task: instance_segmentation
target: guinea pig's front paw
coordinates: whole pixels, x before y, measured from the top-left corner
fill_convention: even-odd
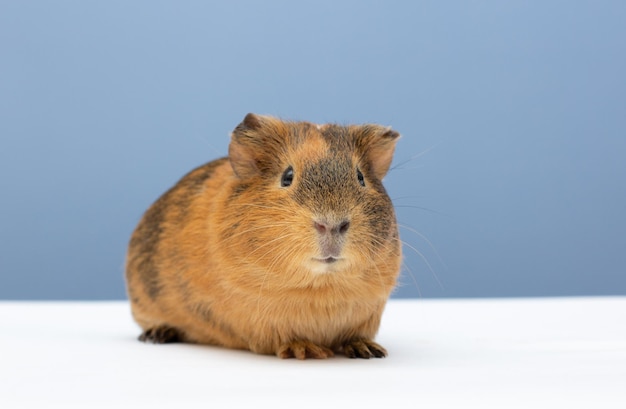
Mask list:
[[[147,329],[140,335],[138,339],[144,342],[158,344],[180,342],[182,341],[183,337],[181,332],[175,328],[163,325]]]
[[[277,352],[277,356],[283,359],[290,358],[296,358],[300,360],[303,360],[307,358],[322,359],[332,357],[334,354],[331,349],[317,345],[309,341],[303,340],[295,340],[280,346]]]
[[[372,357],[378,358],[382,358],[387,356],[387,351],[380,345],[370,340],[361,338],[356,338],[349,341],[343,346],[343,350],[345,355],[350,358],[359,358],[368,359]]]

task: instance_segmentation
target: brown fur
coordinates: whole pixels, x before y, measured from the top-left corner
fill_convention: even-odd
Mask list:
[[[228,158],[216,160],[190,172],[150,207],[133,233],[128,250],[126,277],[133,316],[144,331],[140,339],[155,342],[182,341],[217,345],[286,357],[307,358],[326,358],[339,351],[350,357],[368,358],[386,356],[384,348],[373,342],[387,298],[395,285],[401,262],[401,250],[393,207],[380,181],[389,168],[398,134],[391,129],[375,125],[349,126],[327,125],[319,126],[305,122],[286,122],[271,117],[248,114],[232,135]],[[291,165],[295,174],[291,186],[281,187],[282,174]],[[364,176],[365,186],[359,185],[357,167]]]

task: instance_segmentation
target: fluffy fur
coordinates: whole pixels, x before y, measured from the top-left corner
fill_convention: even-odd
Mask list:
[[[134,318],[143,330],[140,340],[158,343],[179,341],[210,344],[299,359],[328,357],[339,351],[350,357],[385,357],[386,350],[372,340],[378,329],[384,306],[396,282],[401,262],[401,249],[393,206],[381,182],[390,165],[398,133],[388,128],[375,125],[345,126],[282,121],[271,117],[248,114],[232,133],[228,157],[211,162],[190,172],[148,209],[133,234],[129,245],[126,270],[127,287]],[[285,173],[291,167],[294,179],[286,181]]]

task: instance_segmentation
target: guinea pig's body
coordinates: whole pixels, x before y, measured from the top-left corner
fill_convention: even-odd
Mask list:
[[[144,331],[139,339],[159,343],[178,341],[209,344],[299,359],[328,357],[339,351],[350,357],[383,357],[387,351],[373,341],[386,302],[396,282],[401,262],[401,249],[393,207],[380,181],[389,168],[398,134],[388,128],[375,125],[352,126],[316,125],[305,122],[284,122],[274,118],[249,114],[233,132],[228,157],[211,162],[190,172],[151,206],[133,233],[129,246],[126,270],[127,285],[133,316]]]

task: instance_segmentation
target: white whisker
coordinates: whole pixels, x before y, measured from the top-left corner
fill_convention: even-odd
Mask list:
[[[449,269],[448,268],[446,264],[435,247],[432,243],[426,236],[415,229],[414,229],[409,226],[402,224],[398,223],[398,226],[411,232],[417,235],[427,243],[431,249],[435,254],[440,262],[444,267],[445,269]]]
[[[432,274],[434,278],[439,285],[442,290],[444,290],[444,287],[440,280],[425,256],[425,255],[418,250],[414,247],[405,241],[402,241],[403,244],[415,252],[422,260],[425,263]]]
[[[438,146],[438,143],[437,143],[417,154],[410,157],[410,158],[399,163],[390,168],[389,171],[392,171],[397,169],[401,169],[401,166],[405,165],[426,154]]]

